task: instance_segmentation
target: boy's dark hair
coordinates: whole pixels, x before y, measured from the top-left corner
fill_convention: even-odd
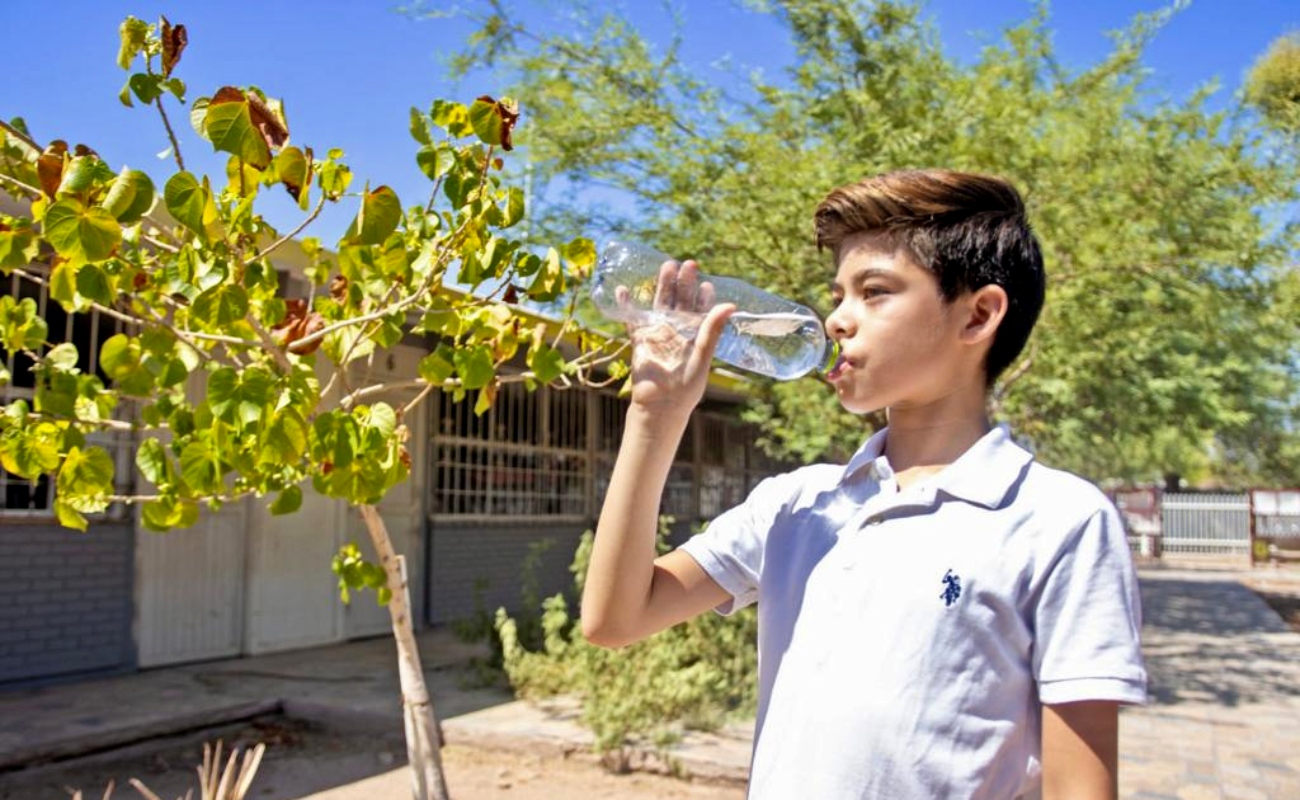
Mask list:
[[[993,176],[936,169],[893,171],[835,189],[821,203],[814,214],[818,248],[830,248],[838,262],[843,241],[857,233],[882,233],[892,244],[903,247],[916,262],[936,275],[944,302],[951,302],[963,293],[990,284],[1001,286],[1008,296],[1008,308],[988,352],[985,367],[986,385],[990,385],[1021,353],[1044,303],[1045,280],[1041,248],[1029,225],[1020,193],[1007,181]]]

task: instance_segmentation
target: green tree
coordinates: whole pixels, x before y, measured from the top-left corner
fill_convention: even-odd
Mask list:
[[[41,145],[20,119],[1,123],[0,186],[23,202],[23,214],[0,216],[0,271],[42,286],[69,314],[97,313],[126,322],[126,330],[102,342],[97,361],[106,381],[81,369],[75,344],[53,342],[33,300],[0,296],[0,348],[30,358],[35,382],[33,401],[17,400],[0,409],[0,460],[7,471],[26,479],[50,476],[59,523],[82,530],[112,503],[139,504],[144,527],[160,531],[192,525],[202,510],[249,497],[267,498],[272,514],[291,514],[302,505],[304,487],[354,505],[367,526],[379,563],[367,562],[351,544],[334,559],[342,591],[371,587],[390,612],[397,646],[414,797],[447,797],[438,756],[440,741],[414,638],[403,557],[395,551],[375,505],[410,473],[406,420],[432,391],[447,391],[457,402],[476,389],[478,414],[489,408],[503,382],[581,382],[610,355],[590,336],[586,350],[560,352],[572,323],[547,323],[511,304],[521,300],[551,301],[593,264],[594,247],[583,239],[535,253],[511,233],[524,216],[524,194],[500,177],[519,111],[511,100],[481,97],[470,105],[441,101],[409,115],[419,165],[432,183],[428,200],[406,208],[387,185],[355,190],[341,151],[294,145],[281,103],[255,87],[223,86],[189,104],[189,119],[197,133],[228,160],[226,174],[216,179],[188,172],[165,103],[184,102],[189,90],[174,72],[188,39],[184,26],[125,19],[118,64],[130,73],[120,99],[156,108],[168,132],[177,169],[160,187],[140,170],[111,171],[93,149],[56,140]],[[115,488],[113,460],[93,437],[104,430],[130,431],[138,445],[134,464],[152,491],[123,496]],[[408,336],[431,345],[416,374],[400,386],[371,380],[368,365]],[[328,203],[355,203],[359,211],[333,254],[309,237],[294,241]],[[277,232],[256,210],[255,201],[280,186],[299,203],[305,218],[293,231]],[[308,292],[285,297],[273,263],[278,250],[299,245],[307,255]],[[385,401],[397,388],[415,396],[396,405]],[[444,290],[452,279],[470,291]]]
[[[1245,88],[1245,99],[1247,103],[1257,108],[1268,122],[1280,130],[1294,135],[1300,135],[1300,32],[1292,32],[1276,39],[1254,65],[1247,77]]]
[[[1024,190],[1049,263],[1049,303],[1028,349],[992,391],[993,409],[1032,442],[1043,459],[1100,480],[1151,480],[1170,472],[1203,479],[1290,482],[1300,479],[1296,462],[1278,457],[1297,443],[1297,310],[1294,265],[1299,227],[1293,217],[1300,184],[1298,155],[1237,98],[1216,111],[1213,84],[1174,100],[1152,88],[1141,55],[1176,8],[1135,17],[1103,59],[1081,69],[1066,69],[1055,56],[1045,3],[965,64],[948,55],[919,4],[905,0],[756,0],[745,5],[782,23],[796,52],[782,76],[702,74],[680,61],[681,36],[658,48],[617,15],[580,11],[564,16],[564,30],[524,25],[504,2],[492,0],[467,12],[482,24],[456,63],[462,71],[492,65],[536,103],[533,124],[521,140],[538,184],[559,187],[563,196],[541,210],[535,224],[546,232],[591,230],[644,238],[720,273],[735,273],[816,307],[826,308],[830,267],[811,242],[811,210],[829,188],[875,173],[903,167],[941,166],[1006,174]],[[799,458],[842,457],[861,442],[863,421],[840,412],[832,395],[805,382],[765,387],[750,409],[773,449]],[[611,190],[628,202],[608,203]]]

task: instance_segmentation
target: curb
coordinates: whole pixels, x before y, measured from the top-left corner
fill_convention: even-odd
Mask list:
[[[99,751],[126,746],[151,739],[175,735],[246,720],[261,716],[280,713],[283,707],[279,700],[242,702],[194,712],[185,713],[85,734],[63,737],[53,742],[40,742],[6,750],[0,754],[0,771],[16,770],[62,759],[91,755]]]

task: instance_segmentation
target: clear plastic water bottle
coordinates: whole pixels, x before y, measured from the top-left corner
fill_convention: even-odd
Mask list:
[[[714,358],[737,367],[780,380],[795,379],[815,370],[829,371],[838,354],[838,346],[826,337],[820,317],[808,307],[766,292],[736,278],[699,275],[699,283],[711,283],[714,292],[711,305],[731,303],[737,308],[726,323]],[[593,279],[591,298],[606,316],[633,326],[668,323],[688,338],[694,337],[708,309],[674,310],[654,309],[654,300],[661,266],[673,258],[649,246],[624,242],[610,242],[601,250]]]

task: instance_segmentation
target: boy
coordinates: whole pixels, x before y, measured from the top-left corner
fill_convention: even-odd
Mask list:
[[[1115,797],[1118,704],[1145,702],[1137,586],[1120,518],[1099,490],[1077,477],[1042,466],[988,420],[985,402],[991,382],[1021,353],[1045,295],[1042,258],[1017,190],[998,178],[938,170],[894,172],[834,190],[815,211],[817,242],[835,254],[834,309],[824,325],[843,353],[827,377],[845,408],[858,414],[886,409],[888,421],[845,465],[814,465],[769,479],[680,549],[655,559],[655,521],[668,470],[692,409],[703,395],[713,351],[732,306],[715,306],[692,261],[663,265],[657,303],[709,311],[693,342],[664,326],[634,330],[631,403],[621,447],[600,518],[582,603],[583,632],[596,644],[621,647],[712,608],[724,613],[759,602],[760,696],[748,795],[766,800],[865,798]]]

